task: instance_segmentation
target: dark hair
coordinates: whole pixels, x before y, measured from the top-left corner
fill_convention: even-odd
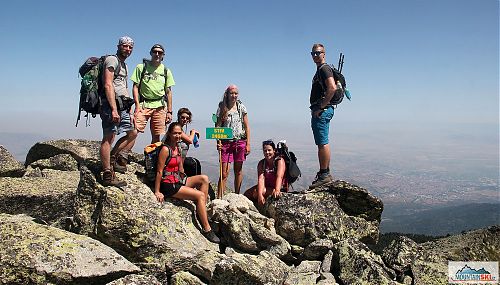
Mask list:
[[[262,145],[263,147],[267,145],[271,146],[274,149],[272,150],[276,150],[276,147],[274,143],[271,139],[267,140],[266,140],[262,142]]]
[[[181,118],[180,118],[183,113],[184,113],[188,114],[190,118],[189,117],[188,123],[191,123],[192,121],[192,115],[191,111],[187,108],[183,107],[184,108],[180,108],[177,113],[177,120],[179,123]]]
[[[225,122],[227,118],[227,114],[229,110],[229,100],[228,96],[231,89],[235,89],[239,90],[239,89],[236,85],[232,84],[230,84],[225,90],[223,96],[222,101],[219,102],[220,115],[220,120],[221,122]]]
[[[165,138],[165,143],[169,142],[169,138],[171,133],[172,133],[174,128],[178,126],[179,127],[180,127],[182,131],[182,125],[178,122],[173,122],[169,125]]]

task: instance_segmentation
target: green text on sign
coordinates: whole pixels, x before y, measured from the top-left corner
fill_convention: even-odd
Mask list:
[[[206,139],[232,139],[233,137],[233,135],[232,128],[222,127],[216,127],[212,128],[206,128]]]

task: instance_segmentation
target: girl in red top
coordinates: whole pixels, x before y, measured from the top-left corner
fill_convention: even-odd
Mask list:
[[[171,197],[183,200],[193,200],[196,204],[196,211],[201,224],[203,228],[202,232],[205,237],[212,242],[219,243],[219,239],[212,230],[208,220],[206,206],[208,194],[209,180],[206,175],[197,175],[186,178],[183,172],[183,164],[181,152],[177,144],[181,141],[182,127],[180,123],[176,122],[170,124],[166,136],[165,142],[159,154],[157,168],[155,183],[155,196],[160,203],[163,202],[165,197]],[[168,157],[171,157],[167,165],[165,163]]]
[[[284,159],[276,155],[276,148],[274,143],[271,139],[263,142],[263,149],[264,159],[260,160],[257,167],[258,177],[258,184],[252,187],[245,192],[244,195],[255,203],[256,203],[260,206],[264,205],[266,199],[270,196],[277,198],[281,196],[281,191],[287,192],[288,188],[288,184],[286,180],[285,173],[286,167]]]

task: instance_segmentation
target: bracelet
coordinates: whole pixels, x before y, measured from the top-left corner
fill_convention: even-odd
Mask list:
[[[167,114],[172,114],[172,111],[167,111]]]

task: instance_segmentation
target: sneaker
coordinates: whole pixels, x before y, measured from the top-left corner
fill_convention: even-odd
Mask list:
[[[328,184],[333,182],[333,177],[328,173],[323,173],[321,174],[318,172],[315,179],[309,187],[309,189],[311,189]]]
[[[210,230],[207,232],[202,231],[202,233],[210,242],[217,243],[217,244],[220,243],[220,239],[217,237],[213,231],[214,230]]]
[[[124,166],[122,162],[120,159],[113,155],[111,155],[110,159],[110,163],[114,171],[124,174],[127,171],[126,162]]]
[[[105,170],[103,173],[103,180],[102,185],[104,186],[108,186],[123,187],[127,185],[128,184],[124,181],[118,180],[114,174],[111,170]]]

